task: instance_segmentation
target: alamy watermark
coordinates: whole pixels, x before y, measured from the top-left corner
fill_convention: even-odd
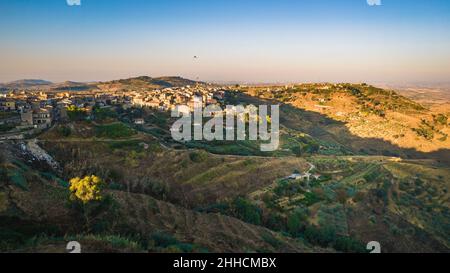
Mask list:
[[[381,0],[367,0],[367,4],[370,6],[380,6],[382,5]]]
[[[72,6],[80,6],[81,4],[81,0],[66,0],[67,5]]]
[[[81,244],[79,242],[75,241],[70,241],[72,242],[68,242],[68,244],[66,246],[66,251],[69,253],[77,253],[75,254],[81,253]]]
[[[217,140],[222,141],[240,141],[249,140],[253,141],[262,140],[260,150],[264,152],[276,151],[279,146],[279,105],[270,105],[270,116],[268,112],[269,106],[265,105],[256,106],[250,105],[246,107],[242,105],[235,106],[229,105],[224,109],[217,105],[209,105],[204,107],[204,105],[201,97],[194,97],[193,104],[193,108],[186,105],[178,105],[172,111],[172,118],[180,118],[171,126],[171,134],[174,140],[179,141],[190,141],[194,140],[198,141],[202,140],[211,141]],[[204,118],[210,119],[203,124]]]

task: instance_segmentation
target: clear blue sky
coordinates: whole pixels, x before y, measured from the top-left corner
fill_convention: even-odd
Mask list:
[[[382,6],[369,6],[365,0],[81,0],[82,6],[68,6],[65,0],[0,0],[0,82],[26,78],[41,78],[54,81],[73,80],[79,81],[106,80],[141,75],[159,76],[164,75],[177,75],[211,81],[288,82],[312,81],[389,82],[407,83],[416,81],[429,82],[450,80],[450,0],[382,0]]]

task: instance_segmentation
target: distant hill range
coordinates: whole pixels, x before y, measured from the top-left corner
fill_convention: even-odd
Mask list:
[[[25,79],[21,80],[0,84],[0,89],[8,91],[9,90],[19,90],[23,89],[28,90],[39,90],[37,89],[46,90],[72,90],[77,91],[82,90],[86,90],[91,89],[92,85],[88,83],[80,83],[68,81],[61,83],[54,83],[49,81],[38,79]]]
[[[5,90],[14,89],[24,89],[41,86],[47,86],[53,84],[52,82],[38,79],[22,79],[24,80],[19,80],[7,83],[1,84],[0,83],[0,88]]]
[[[4,91],[25,89],[30,90],[39,90],[37,89],[55,91],[83,91],[99,89],[127,89],[132,87],[135,88],[166,88],[200,84],[206,84],[204,83],[191,80],[176,76],[172,77],[160,77],[154,78],[147,76],[142,76],[126,79],[115,80],[104,82],[92,82],[90,83],[67,81],[60,83],[54,83],[49,81],[36,79],[25,79],[2,84],[0,84],[0,90]]]

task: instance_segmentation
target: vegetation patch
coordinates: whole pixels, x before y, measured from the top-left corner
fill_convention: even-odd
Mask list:
[[[134,136],[137,132],[122,123],[115,123],[113,124],[96,126],[96,137],[103,138],[119,139],[120,138],[128,138]]]
[[[26,179],[23,174],[20,170],[8,170],[8,175],[9,181],[15,185],[16,186],[23,190],[28,190],[28,184]]]

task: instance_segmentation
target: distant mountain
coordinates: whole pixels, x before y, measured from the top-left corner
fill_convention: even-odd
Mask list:
[[[60,83],[53,83],[49,81],[29,79],[16,81],[3,84],[0,84],[0,91],[6,91],[16,89],[43,89],[53,91],[83,91],[99,89],[107,90],[122,89],[133,89],[137,88],[148,89],[166,88],[200,84],[204,84],[206,83],[191,80],[176,76],[170,77],[160,77],[154,78],[147,76],[141,76],[132,78],[108,81],[106,82],[92,82],[90,83],[67,81]]]
[[[67,81],[60,83],[55,83],[48,81],[44,80],[32,79],[25,79],[2,84],[0,84],[0,90],[6,91],[16,89],[31,89],[29,90],[37,89],[41,89],[55,91],[83,91],[92,89],[96,89],[95,85],[85,83],[77,82]]]
[[[19,80],[11,82],[8,84],[26,85],[47,85],[52,84],[52,82],[44,80],[38,79],[22,79],[24,80]]]
[[[44,86],[53,84],[52,82],[44,80],[38,79],[24,79],[20,80],[14,81],[8,83],[0,84],[0,88],[5,89],[16,89],[31,88],[40,86]]]

